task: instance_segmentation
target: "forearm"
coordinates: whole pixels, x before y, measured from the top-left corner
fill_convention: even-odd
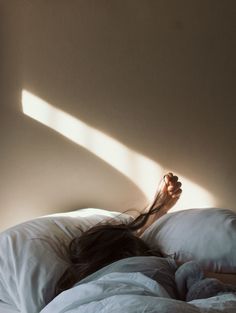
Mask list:
[[[178,181],[178,177],[173,175],[172,173],[167,173],[164,177],[161,182],[160,186],[156,194],[152,203],[147,207],[143,213],[148,213],[151,209],[151,211],[156,210],[157,212],[153,214],[150,214],[148,219],[145,225],[137,231],[138,236],[142,235],[145,230],[149,227],[161,217],[167,213],[175,204],[178,200],[181,194],[182,190],[181,188],[180,188],[182,184]]]
[[[160,211],[150,216],[149,217],[147,223],[141,228],[137,231],[137,235],[140,236],[144,233],[145,230],[149,227],[161,217],[166,214],[166,212],[161,210]]]

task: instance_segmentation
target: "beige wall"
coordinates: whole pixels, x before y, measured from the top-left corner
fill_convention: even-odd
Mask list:
[[[210,192],[214,196],[215,206],[235,209],[235,162],[236,158],[235,139],[235,101],[236,9],[235,0],[171,1],[128,0],[124,1],[82,0],[31,0],[6,0],[0,2],[1,82],[1,146],[0,229],[42,214],[85,207],[98,207],[119,210],[138,205],[142,207],[146,204],[144,194],[133,182],[111,166],[83,148],[22,113],[21,100],[21,90],[25,89],[93,127],[109,135],[131,149],[151,159],[164,168],[175,171]]]

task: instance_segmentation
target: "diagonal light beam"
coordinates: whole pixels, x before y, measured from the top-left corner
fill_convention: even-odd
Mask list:
[[[83,147],[106,162],[127,177],[143,191],[150,200],[153,196],[157,186],[157,182],[164,173],[164,168],[152,160],[130,149],[126,146],[115,139],[96,129],[67,113],[55,107],[26,90],[22,90],[22,101],[23,113],[61,134],[70,140]],[[214,204],[213,197],[204,189],[181,176],[181,180],[184,186],[184,192],[181,200],[176,208],[198,207],[211,206]]]

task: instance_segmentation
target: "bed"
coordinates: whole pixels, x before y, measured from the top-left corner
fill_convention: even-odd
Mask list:
[[[140,264],[147,266],[147,262],[133,258],[122,260],[91,275],[54,299],[53,294],[56,283],[68,264],[66,253],[66,247],[72,238],[94,225],[107,219],[113,219],[125,221],[132,219],[130,215],[90,208],[67,213],[41,217],[15,226],[0,234],[0,313],[7,313],[47,313],[52,312],[56,313],[121,312],[124,307],[126,312],[163,312],[198,312],[207,313],[220,312],[225,313],[236,312],[236,292],[221,293],[214,297],[186,302],[170,296],[171,292],[167,292],[162,283],[155,281],[148,275],[141,274],[146,270],[140,268]],[[194,209],[170,213],[164,216],[145,231],[141,237],[153,247],[160,247],[163,253],[176,259],[180,264],[195,259],[209,276],[215,276],[221,280],[236,285],[236,213],[230,210],[210,208],[208,209]],[[167,259],[158,261],[160,273],[167,265]],[[170,266],[170,280],[173,273]]]

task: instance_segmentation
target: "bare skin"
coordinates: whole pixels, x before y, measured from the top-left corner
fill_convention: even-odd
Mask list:
[[[162,205],[161,209],[156,213],[150,216],[149,219],[144,227],[137,232],[139,236],[151,225],[158,219],[169,211],[176,203],[180,197],[182,192],[181,186],[182,186],[181,182],[179,182],[178,177],[172,173],[170,172],[164,176],[162,181],[154,197],[154,199],[151,203],[145,210],[145,212],[149,210],[152,206],[157,207],[161,205]]]

